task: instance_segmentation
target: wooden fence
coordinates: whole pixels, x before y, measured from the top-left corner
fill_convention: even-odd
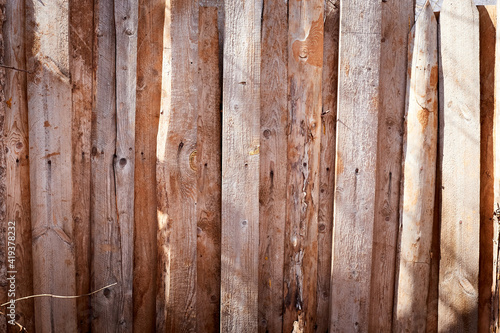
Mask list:
[[[500,199],[499,119],[495,107],[495,71],[500,69],[500,51],[495,52],[496,6],[476,6],[469,0],[446,0],[437,15],[429,3],[415,11],[414,0],[225,0],[0,0],[3,26],[0,47],[0,267],[0,332],[97,332],[486,332],[499,330],[498,253],[498,216],[494,214]]]

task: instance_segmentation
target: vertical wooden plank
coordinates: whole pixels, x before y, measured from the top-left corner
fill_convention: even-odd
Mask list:
[[[71,49],[70,68],[72,87],[72,106],[73,110],[72,129],[72,152],[73,194],[72,203],[75,238],[76,294],[80,295],[90,293],[90,166],[91,134],[93,61],[93,0],[78,1],[71,0],[69,4],[70,26],[69,33]],[[78,328],[79,332],[88,332],[90,328],[90,299],[87,297],[77,298]]]
[[[402,212],[401,221],[402,225],[398,285],[395,308],[396,310],[394,323],[396,332],[405,332],[410,331],[425,332],[427,313],[427,298],[429,287],[432,236],[434,217],[434,209],[438,120],[438,93],[437,22],[429,1],[419,16],[414,27],[415,37],[412,53],[411,70],[408,78],[409,84],[405,134],[404,157],[404,177],[402,199]]]
[[[221,308],[221,332],[254,332],[258,330],[258,270],[259,248],[259,194],[260,92],[261,26],[262,0],[252,0],[243,2],[235,0],[227,0],[225,5],[224,71],[223,76],[223,127],[222,150],[222,189]]]
[[[197,283],[196,300],[197,332],[213,332],[220,331],[220,305],[221,217],[221,96],[221,87],[219,63],[219,48],[218,11],[217,7],[211,7],[200,7],[199,18],[199,43],[198,58],[199,70],[197,136],[197,153],[196,158],[198,162],[196,168],[198,172],[197,191]]]
[[[443,73],[443,87],[444,97],[442,101],[443,111],[443,137],[441,240],[441,255],[439,281],[438,331],[472,332],[477,330],[478,318],[479,229],[480,199],[480,131],[479,32],[479,16],[476,7],[471,0],[451,1],[444,2],[440,15],[441,27],[441,54]]]
[[[7,221],[16,221],[16,279],[16,292],[18,296],[33,295],[33,271],[30,203],[30,187],[28,154],[29,150],[28,135],[29,130],[28,123],[27,89],[26,72],[22,71],[26,69],[25,14],[25,1],[7,1],[5,8],[6,21],[3,28],[5,51],[4,64],[22,70],[7,70],[5,85],[5,103],[7,111],[5,115],[6,141],[7,148],[6,153],[6,177],[9,194],[6,199],[7,211]],[[26,300],[16,304],[16,313],[19,317],[18,321],[30,332],[34,332],[34,300]]]
[[[263,4],[262,31],[261,80],[260,146],[260,173],[259,254],[259,332],[281,332],[283,319],[283,277],[285,218],[287,154],[286,145],[287,115],[288,17],[288,7],[286,1],[266,0]]]
[[[135,156],[134,233],[134,283],[133,287],[134,325],[134,331],[141,332],[153,332],[155,328],[156,295],[157,249],[156,234],[157,226],[156,205],[156,136],[158,131],[159,115],[161,104],[162,53],[163,45],[163,27],[165,11],[165,2],[160,0],[140,0],[139,5],[138,26],[137,69],[137,83]]]
[[[171,77],[163,82],[162,104],[157,147],[157,173],[159,241],[158,245],[159,267],[159,291],[157,301],[157,331],[162,332],[196,332],[196,272],[197,220],[196,201],[197,187],[196,158],[198,59],[198,3],[178,0],[173,0],[167,6],[166,23],[164,37],[164,49],[170,48],[163,55],[170,58],[170,67],[164,68],[164,74]]]
[[[289,2],[288,61],[288,112],[287,183],[284,274],[284,306],[283,331],[312,332],[316,321],[317,299],[318,230],[319,178],[319,167],[321,128],[322,95],[321,90],[323,57],[324,1],[299,1]]]
[[[481,157],[480,204],[480,255],[479,278],[479,317],[478,332],[489,331],[491,315],[492,286],[494,274],[493,269],[493,248],[494,228],[493,213],[496,209],[494,199],[494,173],[493,164],[494,158],[493,141],[494,97],[494,93],[496,18],[496,6],[478,6],[480,26],[480,74],[481,96]]]
[[[497,153],[500,147],[500,105],[497,101],[500,95],[500,34],[496,34],[495,53],[495,101],[495,110],[493,122],[493,150],[495,153],[493,158],[494,176],[494,199],[495,205],[500,204],[500,154]],[[499,251],[500,249],[499,240],[500,227],[498,223],[500,221],[498,214],[494,220],[494,221],[498,222],[494,224],[494,252],[493,256],[494,262],[494,274],[495,274],[493,286],[494,294],[493,293],[491,324],[490,326],[493,330],[493,332],[498,332],[500,323],[499,324],[500,310],[500,288],[499,284],[500,280]],[[496,26],[500,27],[500,15],[497,15]],[[495,207],[497,210],[498,206]]]
[[[333,215],[333,208],[335,171],[335,155],[336,137],[338,71],[340,0],[330,1],[325,0],[323,61],[322,94],[321,136],[320,161],[320,186],[318,216],[318,277],[316,327],[317,332],[328,332],[329,326],[330,288],[332,249]]]
[[[7,155],[8,151],[6,151],[8,139],[4,139],[7,137],[6,108],[6,103],[4,103],[6,95],[6,73],[4,68],[0,68],[0,73],[0,161],[0,296],[0,302],[6,302],[9,291],[8,271],[10,270],[8,264],[8,234],[9,227],[7,209]],[[4,25],[5,1],[3,0],[0,3],[0,60],[2,64],[5,63]],[[7,319],[12,320],[6,316],[9,311],[6,307],[2,307],[0,311],[0,331],[7,332]]]
[[[380,103],[379,114],[377,174],[375,196],[375,219],[373,233],[373,247],[370,307],[369,331],[390,331],[392,325],[396,268],[396,257],[400,216],[400,185],[402,173],[403,119],[405,110],[407,65],[408,35],[414,17],[413,0],[403,0],[401,1],[387,1],[382,3],[382,8],[380,70]]]
[[[51,2],[27,1],[27,37],[29,46],[27,50],[28,84],[29,139],[30,151],[29,156],[30,170],[32,227],[33,257],[33,290],[34,294],[47,293],[62,295],[74,295],[76,291],[75,277],[74,226],[72,215],[72,95],[69,62],[69,9],[67,0],[60,0]],[[36,298],[35,303],[35,314],[36,332],[77,331],[76,301],[71,299],[62,301],[52,298]]]
[[[334,212],[333,261],[331,284],[330,332],[358,331],[363,332],[368,331],[369,319],[374,221],[376,209],[375,205],[377,161],[377,142],[379,107],[380,53],[382,35],[381,30],[381,1],[347,0],[342,3],[340,25],[339,93],[338,98],[336,169]]]

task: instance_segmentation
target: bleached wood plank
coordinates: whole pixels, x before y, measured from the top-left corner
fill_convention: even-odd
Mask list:
[[[434,217],[434,211],[438,118],[438,73],[437,22],[431,6],[428,2],[414,27],[414,43],[411,47],[411,57],[409,67],[408,86],[404,154],[404,177],[402,197],[401,237],[398,288],[396,292],[395,318],[394,323],[396,333],[409,331],[426,332],[427,298],[429,287],[432,236]]]
[[[135,141],[134,236],[134,283],[133,287],[134,323],[134,331],[143,332],[153,332],[156,324],[156,291],[157,251],[156,232],[157,228],[156,175],[156,138],[158,130],[159,114],[161,107],[161,92],[162,64],[164,9],[165,2],[160,0],[140,0],[139,5],[138,26],[137,69],[136,133]]]
[[[377,144],[379,104],[380,51],[382,35],[381,28],[381,12],[383,3],[376,1],[347,0],[342,3],[340,29],[339,90],[338,101],[336,168],[334,212],[333,260],[331,287],[330,332],[368,331],[369,319],[373,240],[377,162]]]
[[[92,52],[94,31],[93,12],[93,0],[72,0],[69,2],[70,16],[70,66],[72,89],[72,106],[73,110],[72,127],[72,155],[73,191],[74,195],[72,200],[75,242],[76,295],[90,293],[90,261],[91,257],[90,246],[90,169],[91,135],[93,62],[93,56]],[[82,333],[90,330],[90,300],[87,296],[77,299],[78,326]]]
[[[441,236],[441,254],[439,283],[438,331],[471,332],[476,331],[478,322],[479,227],[480,197],[480,127],[479,36],[479,19],[478,12],[471,0],[452,0],[445,2],[440,15],[441,53],[443,80],[441,85],[444,95],[440,104],[443,108],[442,124],[443,132],[442,191]]]
[[[287,183],[284,270],[284,300],[283,331],[313,332],[316,320],[317,300],[318,228],[318,212],[320,180],[319,172],[321,130],[323,45],[324,25],[324,0],[289,2],[288,59],[288,112]]]
[[[230,0],[225,2],[225,20],[223,94],[222,176],[222,191],[221,306],[221,332],[255,332],[258,328],[258,281],[259,237],[259,162],[260,128],[260,91],[261,25],[262,1],[256,0],[244,1]]]
[[[261,78],[261,105],[260,124],[261,128],[260,139],[261,143],[260,154],[260,200],[259,283],[259,332],[282,332],[284,242],[285,224],[285,217],[287,158],[286,142],[287,117],[288,15],[288,7],[286,1],[264,1],[264,9],[262,21],[262,59],[260,72]]]
[[[407,65],[408,35],[414,15],[412,0],[386,1],[382,7],[380,71],[380,98],[378,138],[378,151],[375,206],[375,220],[374,224],[372,270],[370,305],[370,318],[369,331],[387,332],[391,330],[393,316],[395,273],[397,265],[396,258],[400,216],[399,210],[403,137],[404,130],[403,121],[405,109]]]
[[[72,216],[72,114],[72,95],[69,62],[69,9],[67,0],[60,0],[44,3],[37,1],[27,1],[27,11],[26,30],[28,42],[27,53],[27,68],[30,72],[27,83],[30,154],[29,152],[30,172],[32,227],[33,259],[33,290],[34,294],[47,293],[62,295],[74,295],[76,291],[75,277],[74,232],[74,224]],[[59,301],[53,298],[38,298],[34,301],[36,332],[76,331],[77,323],[76,300]]]
[[[481,95],[481,143],[480,200],[480,218],[481,224],[480,233],[479,295],[478,332],[489,331],[491,318],[492,288],[494,274],[493,270],[494,230],[494,224],[492,214],[495,210],[494,185],[494,161],[493,138],[494,105],[495,49],[496,25],[496,6],[478,6],[480,26],[480,73]]]
[[[198,89],[197,150],[197,164],[196,168],[198,172],[197,189],[197,287],[196,294],[197,306],[197,331],[210,332],[220,331],[220,320],[221,228],[221,105],[221,86],[219,62],[219,48],[218,11],[217,6],[200,7],[199,18],[199,52],[198,62],[200,73]]]
[[[340,0],[331,1],[325,0],[323,60],[322,87],[322,102],[320,164],[319,170],[320,186],[318,214],[318,277],[316,325],[316,332],[328,332],[329,324],[330,292],[330,285],[332,250],[333,214],[333,203],[334,195],[336,134],[338,71],[339,36]]]
[[[197,213],[196,209],[197,181],[196,148],[198,84],[198,3],[178,0],[172,0],[169,5],[170,13],[166,13],[164,37],[164,65],[163,76],[170,76],[162,82],[162,104],[157,145],[157,174],[159,241],[158,245],[159,279],[157,305],[157,332],[194,332],[196,328],[196,279]]]
[[[33,295],[33,274],[30,199],[29,158],[27,89],[26,72],[15,70],[7,70],[5,80],[5,103],[7,111],[5,117],[6,137],[6,172],[7,186],[9,194],[6,199],[7,211],[7,221],[16,221],[16,265],[17,272],[16,291],[19,296]],[[25,1],[6,1],[5,12],[6,20],[3,27],[5,53],[4,64],[19,69],[26,69],[25,14]],[[27,300],[16,304],[16,313],[19,317],[18,321],[30,332],[34,332],[34,300]]]

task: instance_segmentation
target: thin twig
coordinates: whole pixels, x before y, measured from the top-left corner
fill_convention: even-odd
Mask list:
[[[18,71],[25,72],[31,74],[31,72],[27,70],[23,69],[16,68],[11,66],[8,66],[0,64],[0,67],[3,68],[10,69]]]
[[[26,328],[19,323],[20,322],[15,321],[15,323],[20,329],[19,333],[20,332],[27,332]],[[0,315],[8,316],[4,313],[4,312],[0,311]]]

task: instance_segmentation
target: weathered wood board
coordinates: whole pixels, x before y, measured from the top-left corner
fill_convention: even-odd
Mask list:
[[[260,76],[261,54],[261,25],[262,1],[258,0],[242,1],[230,0],[225,2],[223,98],[222,167],[222,227],[221,262],[221,332],[254,332],[258,330],[258,281],[259,237],[259,165],[260,133]]]
[[[221,86],[219,62],[219,46],[218,9],[214,6],[209,7],[200,7],[199,18],[198,62],[199,70],[197,136],[197,164],[196,169],[198,173],[197,204],[197,287],[196,293],[197,331],[210,332],[220,331],[220,312],[221,236],[221,146]]]
[[[440,56],[443,74],[442,87],[444,96],[440,103],[443,109],[440,119],[443,133],[441,234],[441,255],[439,279],[438,331],[471,332],[476,331],[478,323],[478,293],[479,247],[480,179],[480,119],[479,16],[476,7],[471,0],[451,1],[444,2],[440,17]]]
[[[330,332],[359,331],[368,332],[369,320],[374,220],[377,170],[377,138],[379,123],[379,93],[381,33],[381,13],[383,3],[374,0],[366,1],[349,0],[342,3],[342,12],[340,24],[339,87],[337,119],[337,138],[333,244],[331,287]]]
[[[7,245],[9,245],[9,237],[15,235],[15,227],[12,231],[12,225],[8,223],[7,208],[7,165],[6,156],[7,140],[6,110],[5,95],[5,84],[6,74],[3,67],[0,71],[0,101],[2,102],[0,106],[0,302],[4,302],[8,301],[7,296],[9,292],[10,280],[8,280],[9,263],[8,258],[9,250]],[[6,312],[11,312],[4,307],[1,312],[0,317],[0,330],[7,333],[7,319],[12,320],[6,316]],[[3,64],[5,60],[4,34],[2,29],[0,32],[0,60]],[[4,15],[5,9],[5,1],[0,1],[0,29],[3,28],[5,19]]]
[[[197,189],[197,169],[196,158],[198,55],[198,3],[172,0],[170,13],[166,13],[164,37],[164,62],[164,75],[171,77],[163,79],[162,88],[162,101],[157,148],[158,242],[159,281],[157,303],[157,332],[194,332],[196,328],[196,301],[197,269],[196,265],[197,243],[197,211],[196,207]]]
[[[5,50],[4,63],[19,70],[6,70],[5,85],[5,99],[4,103],[7,111],[5,115],[6,155],[6,175],[8,194],[6,199],[7,221],[16,221],[16,293],[19,297],[33,294],[33,274],[31,225],[29,164],[28,121],[27,90],[26,72],[21,71],[26,69],[25,18],[25,1],[7,1],[5,5],[5,16],[6,20],[3,27],[4,43]],[[18,321],[30,332],[34,332],[34,300],[27,300],[16,304],[16,313],[19,317]]]
[[[431,6],[428,2],[414,26],[414,42],[410,51],[408,86],[404,154],[404,176],[402,198],[399,273],[396,296],[394,328],[397,333],[409,331],[426,332],[427,300],[429,283],[434,215],[434,208],[438,126],[438,77],[437,22]]]
[[[264,11],[262,20],[262,53],[261,74],[260,155],[260,197],[259,286],[259,332],[281,332],[283,319],[283,271],[286,200],[287,150],[287,137],[286,133],[288,115],[287,111],[288,47],[288,7],[285,1],[271,1],[265,0],[264,5]]]
[[[26,33],[27,37],[27,68],[30,72],[27,79],[28,114],[29,126],[29,150],[32,227],[33,261],[33,290],[34,294],[47,293],[62,295],[75,295],[76,291],[75,275],[74,226],[72,215],[72,100],[69,60],[69,9],[67,0],[59,0],[43,4],[39,1],[27,1]],[[65,331],[76,332],[77,324],[76,300],[72,299],[63,301],[52,298],[38,298],[34,300],[36,330],[43,332]]]
[[[325,0],[324,27],[322,94],[321,135],[320,161],[319,170],[320,186],[318,216],[318,259],[317,304],[316,321],[315,319],[316,332],[327,332],[329,328],[329,322],[324,318],[329,318],[330,298],[330,285],[332,250],[333,212],[335,169],[336,124],[337,116],[337,87],[338,69],[340,0],[330,1]]]

